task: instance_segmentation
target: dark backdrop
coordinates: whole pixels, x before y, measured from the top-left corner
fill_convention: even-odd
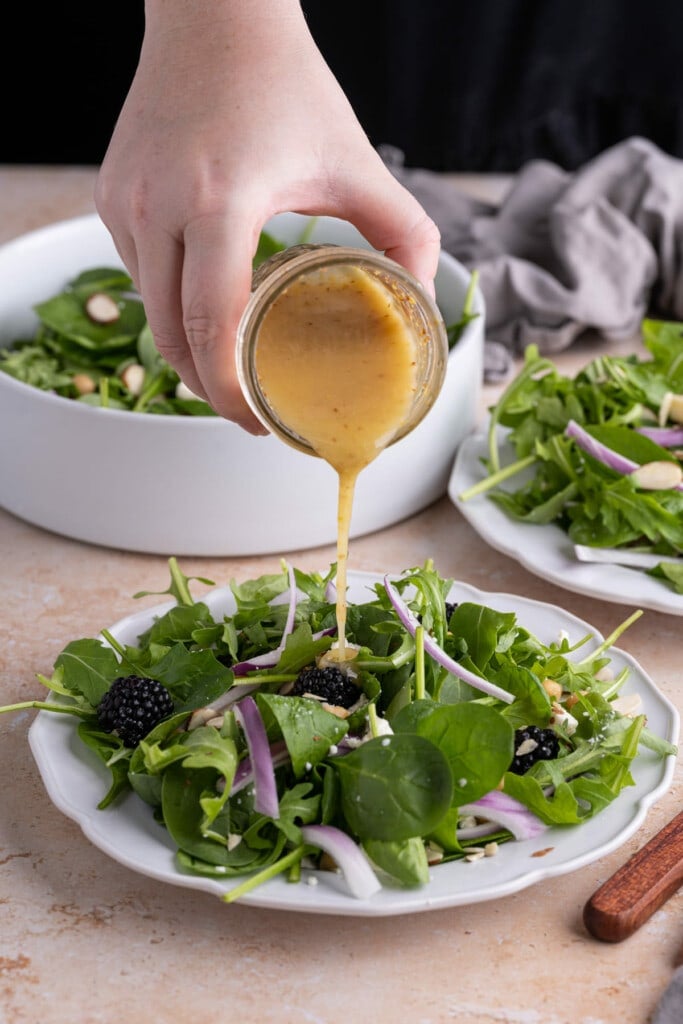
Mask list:
[[[469,0],[465,2],[417,0],[305,0],[304,7],[312,32],[349,97],[373,144],[390,143],[404,150],[407,164],[454,171],[514,171],[530,157],[546,157],[570,170],[614,142],[635,134],[646,135],[669,153],[683,157],[683,0]],[[0,47],[3,96],[0,163],[100,163],[137,62],[143,27],[142,0],[112,6],[89,2],[13,6]]]

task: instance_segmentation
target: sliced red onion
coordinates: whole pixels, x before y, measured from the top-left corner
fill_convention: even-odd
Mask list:
[[[565,430],[566,436],[574,439],[579,446],[588,454],[612,470],[623,475],[629,475],[640,468],[640,464],[616,452],[594,438],[578,424],[574,420],[570,420]],[[678,484],[671,489],[683,490],[683,484]]]
[[[235,773],[230,792],[231,797],[254,782],[254,771],[251,759],[248,755],[240,762]],[[270,745],[269,752],[273,769],[277,768],[286,763],[291,759],[286,745],[283,740],[277,743]]]
[[[226,709],[241,700],[247,695],[257,689],[257,684],[240,684],[233,685],[218,698],[210,703],[211,708],[218,712]]]
[[[332,604],[336,603],[337,597],[337,589],[335,584],[332,580],[328,580],[325,590],[325,599],[328,603]]]
[[[467,669],[448,656],[429,634],[424,632],[424,649],[435,661],[449,672],[475,688],[490,696],[510,704],[514,702],[515,698],[512,694]],[[384,576],[384,583],[385,589],[401,623],[414,638],[418,628],[421,624],[390,581],[388,576]]]
[[[543,833],[547,827],[540,819],[521,803],[502,791],[498,790],[493,790],[476,801],[459,807],[459,813],[472,815],[492,821],[509,830],[517,840],[533,838]]]
[[[248,696],[234,706],[234,714],[244,733],[253,770],[254,796],[254,807],[258,812],[276,820],[279,816],[279,805],[273,763],[271,756],[265,727],[256,703],[252,697]]]
[[[639,467],[638,463],[621,455],[594,438],[574,420],[570,420],[565,430],[566,436],[572,438],[588,454],[617,473],[628,475]]]
[[[246,675],[250,672],[262,668],[266,668],[273,667],[277,664],[284,649],[284,643],[276,648],[261,655],[258,655],[247,661],[236,663],[231,667],[235,676],[241,677]],[[324,629],[312,634],[312,640],[317,640],[325,636],[331,636],[336,634],[337,630],[336,626]]]
[[[323,825],[308,825],[301,828],[302,837],[305,843],[315,846],[329,854],[340,869],[353,896],[359,899],[369,899],[381,889],[381,885],[362,849],[343,831],[333,826]]]
[[[635,428],[637,432],[642,434],[650,439],[661,447],[668,448],[683,445],[683,427],[661,428],[643,426]]]

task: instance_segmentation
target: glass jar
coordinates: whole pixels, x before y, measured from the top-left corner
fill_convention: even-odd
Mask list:
[[[295,283],[302,285],[308,276],[319,285],[321,273],[338,272],[348,268],[351,273],[364,272],[386,297],[386,301],[403,322],[413,341],[415,359],[414,386],[408,405],[408,410],[395,432],[383,445],[393,444],[412,430],[423,418],[432,406],[442,387],[447,366],[448,344],[445,324],[436,304],[414,277],[403,267],[376,251],[328,244],[300,244],[288,248],[269,258],[254,273],[251,296],[238,327],[236,351],[237,371],[242,390],[251,409],[268,430],[293,447],[312,455],[318,454],[308,440],[282,419],[270,403],[259,376],[257,355],[260,332],[274,304]],[[318,316],[325,314],[324,289],[317,287]],[[365,344],[372,344],[372,335],[368,334]]]

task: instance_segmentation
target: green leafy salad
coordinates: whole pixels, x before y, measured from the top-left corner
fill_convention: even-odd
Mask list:
[[[213,409],[184,385],[175,371],[157,351],[141,300],[126,272],[119,268],[98,267],[85,270],[66,284],[64,290],[33,307],[40,323],[31,337],[16,339],[6,348],[0,348],[0,369],[23,383],[93,406],[147,413],[198,416],[215,416]],[[254,259],[255,267],[286,245],[262,231]]]
[[[70,642],[57,657],[52,677],[38,676],[53,698],[8,706],[3,711],[38,708],[75,717],[79,737],[108,767],[111,782],[98,807],[104,809],[132,789],[174,841],[179,871],[237,880],[223,897],[229,903],[281,872],[294,882],[326,867],[341,872],[352,896],[367,900],[383,886],[426,886],[437,863],[506,853],[502,843],[538,836],[550,826],[576,826],[599,813],[632,783],[631,764],[642,746],[664,758],[676,749],[649,731],[635,695],[620,696],[629,669],[610,671],[609,649],[639,612],[586,654],[580,650],[592,637],[543,643],[513,614],[475,603],[449,601],[453,581],[440,577],[430,563],[368,587],[367,603],[349,603],[346,643],[354,657],[342,663],[333,655],[337,646],[335,564],[326,575],[302,572],[284,563],[281,572],[230,585],[233,613],[214,616],[206,602],[194,599],[176,559],[170,559],[170,609],[158,613],[134,645],[123,644],[109,632]]]
[[[144,413],[198,416],[215,416],[213,409],[184,385],[175,371],[157,351],[142,303],[129,276],[119,268],[89,268],[66,284],[63,290],[34,307],[40,323],[31,337],[16,339],[6,348],[0,347],[0,369],[23,383],[93,406]],[[471,310],[477,274],[473,274],[459,319],[446,327],[450,348],[456,344],[468,323],[478,315]],[[286,249],[285,244],[262,231],[253,263],[254,269],[275,253]],[[313,223],[313,219],[299,241],[306,241]]]
[[[462,502],[484,492],[513,519],[536,524],[554,523],[567,532],[580,559],[633,565],[660,579],[680,594],[683,590],[683,323],[645,320],[641,331],[648,358],[604,356],[594,359],[572,378],[564,375],[532,345],[526,350],[524,365],[491,411],[488,432],[488,452],[483,479],[459,495]],[[511,448],[515,460],[503,465],[502,449]]]

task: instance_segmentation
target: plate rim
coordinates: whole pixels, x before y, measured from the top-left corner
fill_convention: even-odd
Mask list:
[[[436,894],[427,887],[413,890],[386,888],[369,900],[356,900],[337,879],[324,872],[313,873],[328,883],[321,893],[322,886],[292,885],[277,878],[239,899],[240,905],[285,911],[359,917],[397,916],[431,910],[453,908],[503,898],[547,879],[572,872],[609,854],[626,842],[641,826],[649,810],[672,784],[677,756],[669,755],[657,762],[659,782],[628,804],[615,802],[592,821],[598,821],[618,809],[629,816],[616,833],[600,843],[555,863],[540,856],[527,871],[490,886]],[[182,873],[174,864],[175,847],[169,843],[158,844],[167,849],[170,867],[162,868],[142,863],[128,852],[117,847],[106,834],[108,816],[94,805],[84,808],[61,785],[56,761],[46,752],[45,737],[74,737],[75,731],[68,717],[40,710],[28,730],[29,745],[49,797],[56,808],[79,825],[82,832],[96,848],[126,868],[157,881],[221,896],[241,879],[224,880]],[[581,630],[581,636],[590,631],[598,644],[603,638],[599,631],[561,606],[512,593],[485,591],[463,581],[454,581],[452,590],[460,597],[489,604],[508,603],[514,608],[542,610]],[[676,743],[681,722],[678,710],[635,659],[621,648],[611,647],[610,654],[626,661],[645,684],[650,698],[659,702],[669,721],[668,740]],[[175,603],[168,601],[119,618],[109,630],[114,635],[131,628],[145,629],[150,619]],[[150,808],[131,791],[114,808],[125,815],[130,805],[133,816],[159,829],[153,838],[166,835],[154,821]],[[94,753],[80,743],[72,754],[82,767],[104,769]],[[349,570],[349,586],[380,583],[384,574]],[[212,606],[233,598],[229,586],[222,586],[198,599]],[[531,844],[541,851],[556,831],[550,830],[537,840],[525,841],[531,858]],[[460,861],[441,866],[438,871],[464,869]],[[515,842],[504,848],[500,856],[511,850],[516,855],[522,844]],[[286,899],[277,892],[291,895],[296,891],[296,898]]]

